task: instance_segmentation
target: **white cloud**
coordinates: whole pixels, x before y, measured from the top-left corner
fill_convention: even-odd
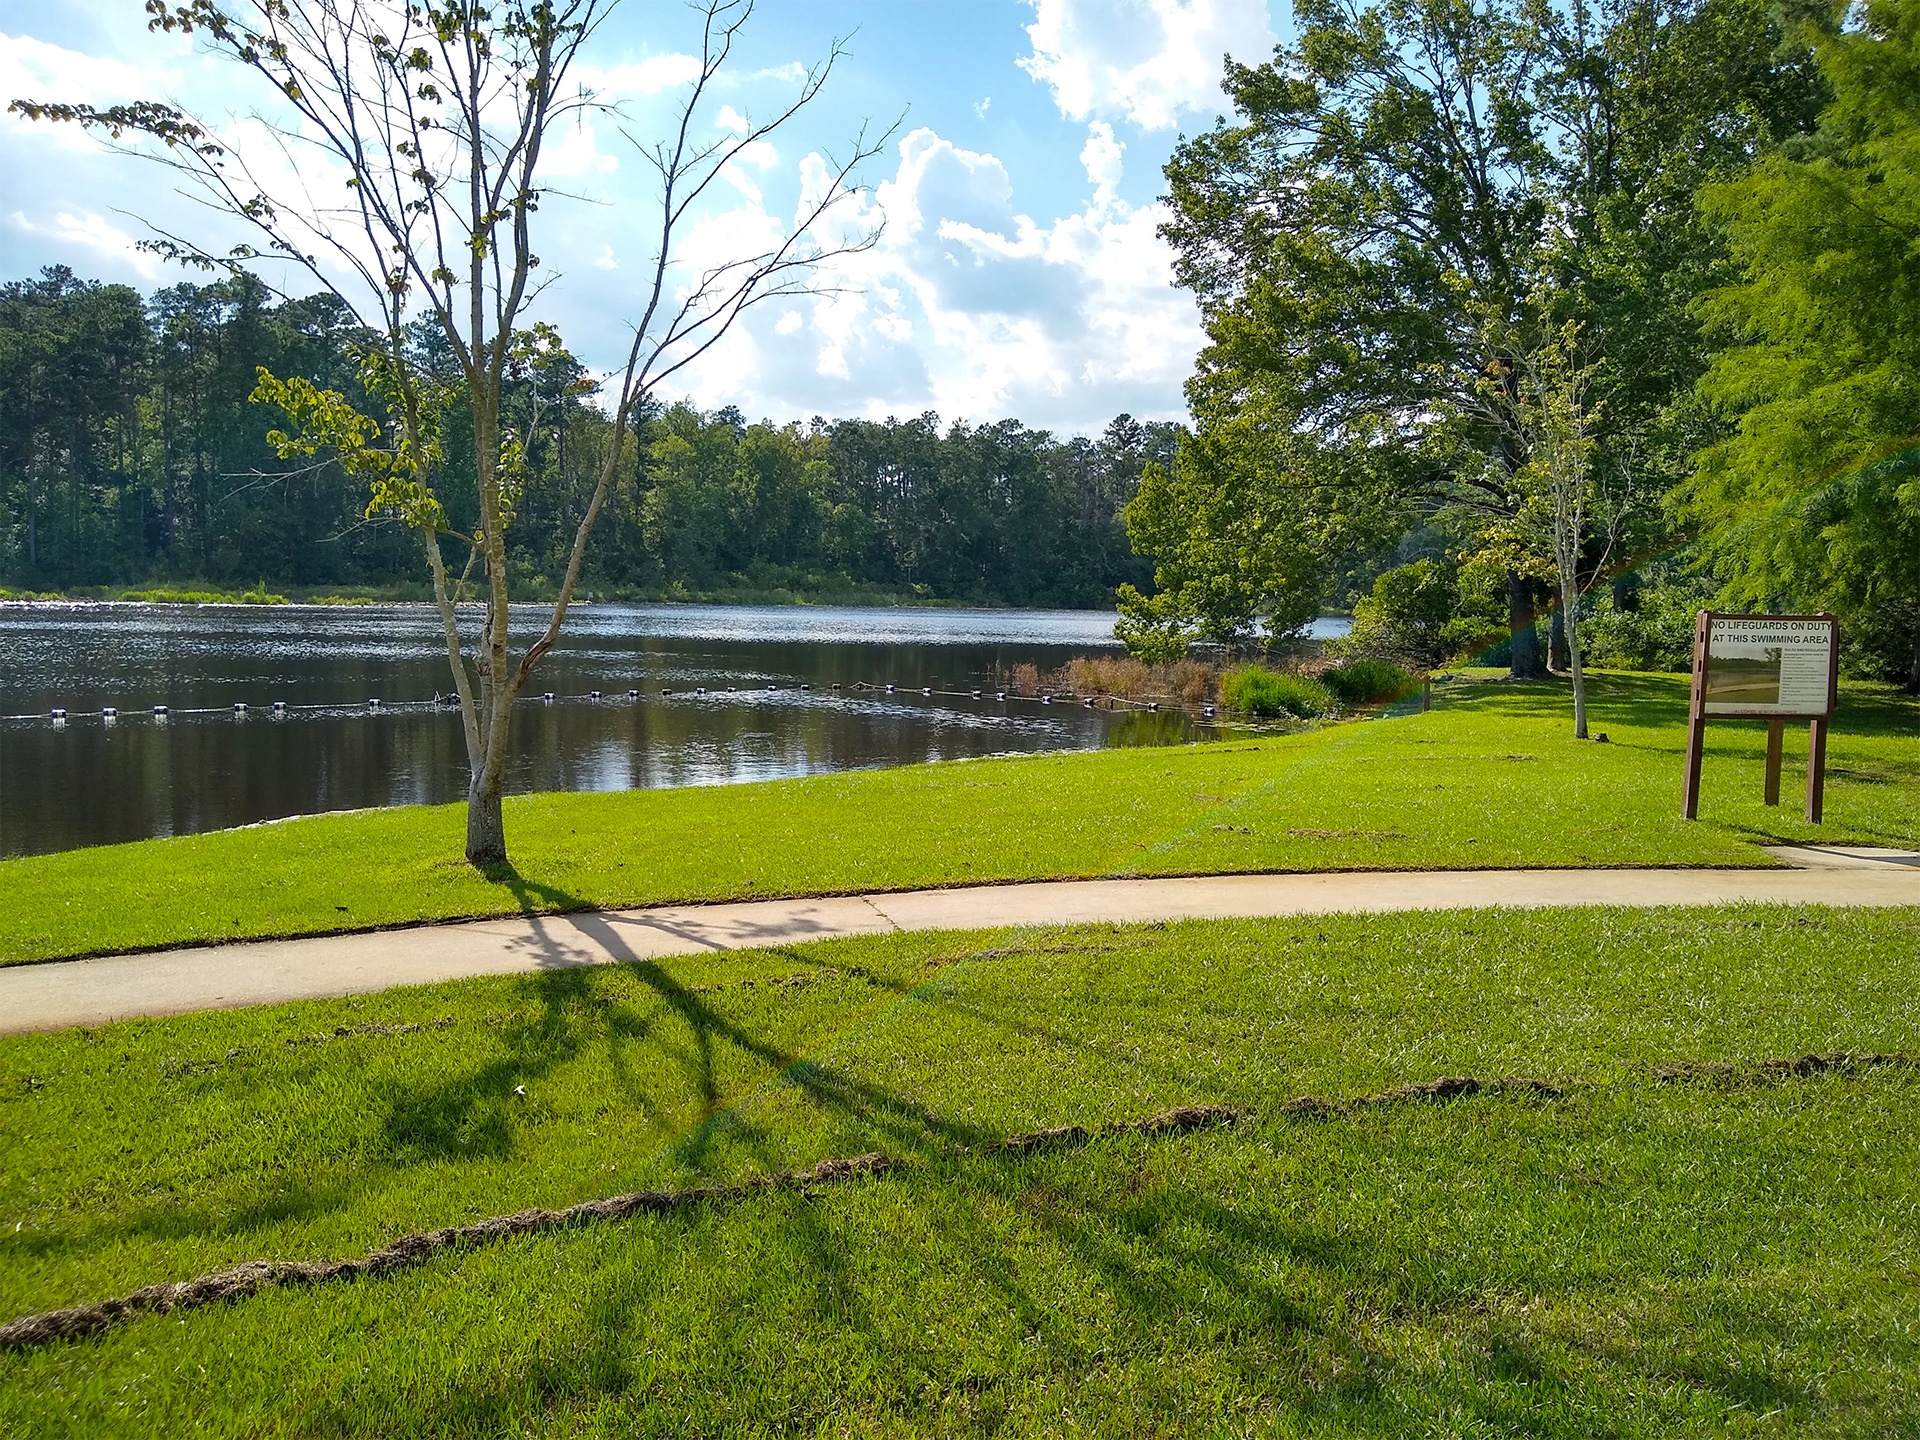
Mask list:
[[[1132,207],[1117,196],[1124,151],[1107,124],[1094,123],[1081,154],[1092,192],[1082,209],[1046,224],[1014,208],[1012,180],[998,156],[962,147],[923,127],[898,142],[895,170],[865,199],[845,205],[837,223],[842,238],[884,221],[882,239],[869,251],[839,260],[821,280],[839,291],[784,303],[777,314],[755,312],[691,376],[690,387],[702,405],[736,404],[754,414],[910,414],[932,408],[947,418],[986,421],[1011,416],[1052,428],[1095,431],[1122,409],[1145,417],[1179,414],[1180,387],[1202,337],[1191,297],[1172,286],[1171,253],[1156,231],[1165,217],[1160,205]],[[714,219],[688,253],[704,253],[724,235],[770,235],[775,221],[755,204]],[[810,155],[811,181],[817,194],[821,162]]]
[[[35,220],[19,210],[8,216],[9,227],[21,234],[53,241],[60,248],[79,247],[102,257],[116,260],[129,267],[147,282],[157,281],[163,275],[163,266],[155,255],[139,250],[133,237],[100,214],[91,212],[78,215],[65,211],[56,212],[49,219]]]
[[[984,119],[991,106],[992,98],[989,94],[972,107],[976,118]]]
[[[1115,199],[1123,171],[1124,144],[1115,139],[1111,125],[1103,121],[1097,121],[1089,126],[1089,134],[1079,157],[1090,181],[1095,187],[1095,207],[1111,204]]]
[[[1079,122],[1093,118],[1125,119],[1149,130],[1173,129],[1184,115],[1211,116],[1225,105],[1219,86],[1224,54],[1251,62],[1265,59],[1276,43],[1264,0],[1033,0],[1037,18],[1027,29],[1033,52],[1018,62],[1031,76],[1049,86],[1061,113]]]
[[[36,147],[94,151],[102,149],[100,142],[76,125],[36,122],[6,111],[6,106],[15,99],[106,104],[146,96],[177,81],[177,75],[168,66],[156,65],[145,69],[107,56],[88,55],[30,36],[0,33],[0,127],[16,127],[27,134]]]
[[[691,84],[700,74],[700,60],[691,54],[664,53],[608,67],[579,64],[572,69],[571,76],[602,102],[615,103],[624,98],[650,96]]]

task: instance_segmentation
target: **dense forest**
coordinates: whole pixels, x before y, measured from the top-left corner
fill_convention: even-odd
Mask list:
[[[304,590],[367,587],[403,592],[426,584],[416,539],[396,522],[366,516],[367,486],[332,464],[280,461],[265,436],[284,417],[251,399],[259,366],[337,390],[370,410],[356,378],[354,326],[330,296],[280,300],[251,277],[167,287],[148,297],[56,268],[0,288],[0,584],[41,592],[180,581]],[[1177,427],[1118,417],[1099,440],[1062,439],[1014,421],[942,427],[938,417],[752,424],[732,408],[706,414],[683,405],[649,412],[616,496],[596,529],[585,583],[595,592],[656,596],[766,593],[888,595],[1015,605],[1107,606],[1118,584],[1146,578],[1127,541],[1122,514],[1147,463],[1171,457]],[[562,564],[609,429],[583,369],[546,331],[526,347],[508,402],[508,420],[528,452],[527,482],[508,535],[518,594],[542,595]],[[461,406],[446,414],[449,467],[461,463]],[[424,364],[434,363],[437,336],[423,327],[415,338]],[[450,524],[467,521],[450,497]]]

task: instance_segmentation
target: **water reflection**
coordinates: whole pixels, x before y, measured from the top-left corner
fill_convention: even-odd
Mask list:
[[[127,839],[191,833],[302,813],[456,799],[464,793],[467,766],[457,715],[430,703],[452,685],[433,613],[423,607],[181,607],[0,605],[0,717],[0,793],[0,855],[39,853]],[[1112,647],[1111,616],[1094,613],[829,608],[593,605],[579,610],[535,682],[556,701],[524,700],[516,716],[507,787],[512,791],[615,789],[725,783],[992,753],[1179,743],[1218,732],[1178,712],[1122,713],[992,699],[992,677],[1022,662],[1053,669],[1072,655]],[[513,623],[532,633],[543,614],[530,606]],[[70,715],[58,729],[47,718],[56,706]],[[894,694],[854,688],[892,683]]]

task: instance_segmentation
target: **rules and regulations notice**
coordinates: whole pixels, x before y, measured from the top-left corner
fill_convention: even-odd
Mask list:
[[[1748,616],[1704,615],[1707,633],[1696,657],[1696,676],[1701,712],[1710,716],[1742,716],[1814,719],[1832,716],[1837,687],[1837,623],[1832,617]]]
[[[1794,718],[1809,721],[1807,820],[1817,825],[1822,820],[1827,735],[1836,707],[1840,634],[1837,620],[1831,615],[1760,616],[1701,612],[1697,616],[1683,795],[1683,814],[1688,821],[1697,818],[1708,718],[1765,718],[1768,722],[1764,799],[1768,806],[1778,804],[1786,721]]]

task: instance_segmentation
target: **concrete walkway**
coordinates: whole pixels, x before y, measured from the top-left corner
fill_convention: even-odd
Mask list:
[[[310,998],[336,997],[453,979],[898,932],[1099,922],[1579,905],[1656,906],[1749,902],[1871,906],[1920,905],[1920,853],[1857,849],[1780,848],[1773,852],[1791,868],[1390,872],[1291,874],[1033,883],[830,898],[775,900],[482,920],[349,935],[246,943],[0,968],[0,1034]]]

